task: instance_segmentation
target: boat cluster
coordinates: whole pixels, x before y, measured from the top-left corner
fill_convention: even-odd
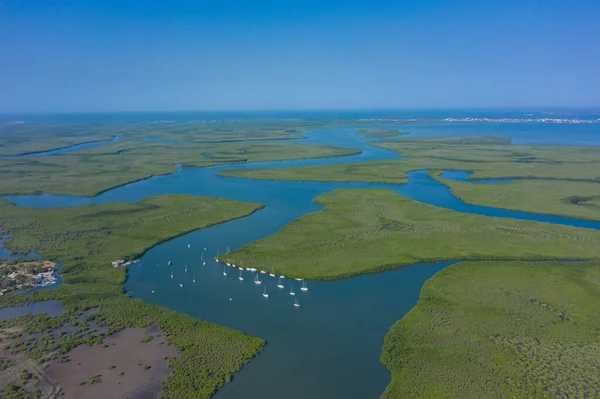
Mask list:
[[[227,267],[239,269],[239,275],[238,279],[242,281],[244,280],[243,271],[247,271],[255,274],[253,280],[256,285],[260,285],[264,282],[260,278],[260,274],[266,275],[268,273],[264,270],[259,270],[255,268],[250,268],[246,267],[238,266],[232,263],[225,262],[225,266],[223,269],[223,275],[227,277]],[[281,289],[285,289],[283,282],[286,276],[282,275],[278,277],[277,288]],[[308,288],[305,281],[302,279],[297,278],[296,280],[303,282],[300,288],[301,292],[307,292]],[[269,295],[265,286],[262,296],[268,299]],[[290,289],[289,294],[294,297],[296,294],[293,289],[293,286],[290,285]],[[299,301],[295,297],[294,307],[300,307]],[[277,278],[273,270],[273,273],[269,273],[269,277]]]
[[[283,282],[286,278],[284,275],[276,276],[274,268],[271,273],[265,270],[261,270],[251,267],[242,267],[226,261],[223,269],[223,276],[228,276],[227,268],[234,268],[239,270],[239,275],[238,279],[242,281],[244,280],[243,271],[254,273],[254,277],[253,281],[256,285],[260,285],[264,282],[260,279],[260,275],[267,275],[273,278],[277,278],[277,288],[281,290],[285,290],[285,286]],[[295,296],[293,306],[297,308],[301,307],[292,285],[290,284],[289,296]],[[296,280],[301,282],[300,288],[301,292],[307,292],[308,288],[304,279],[296,278]],[[206,265],[205,253],[206,249],[205,247],[200,259],[203,266]],[[269,294],[265,286],[262,295],[265,298],[269,298]],[[221,262],[217,254],[214,261]],[[170,259],[167,263],[169,267],[173,264]],[[173,278],[174,276],[172,270],[169,277]],[[191,281],[196,282],[195,276],[193,276]],[[183,283],[178,285],[183,289]],[[188,271],[187,264],[184,272]],[[188,248],[190,248],[191,244],[188,244]]]

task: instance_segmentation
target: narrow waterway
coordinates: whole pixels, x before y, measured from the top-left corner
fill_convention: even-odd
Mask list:
[[[0,158],[11,158],[28,157],[47,156],[63,154],[81,150],[86,149],[102,146],[106,144],[115,142],[119,140],[119,136],[115,136],[110,140],[89,142],[77,144],[75,145],[57,148],[50,150],[45,151],[31,152],[15,155],[0,155]]]
[[[139,264],[131,265],[126,286],[130,295],[209,321],[224,325],[267,340],[267,345],[261,354],[236,375],[233,381],[218,392],[215,398],[224,399],[245,397],[278,398],[377,398],[389,382],[389,374],[379,361],[383,338],[391,325],[406,314],[415,305],[423,283],[435,273],[453,262],[416,265],[395,271],[334,282],[308,282],[309,292],[301,292],[298,280],[284,280],[285,289],[276,288],[276,280],[267,274],[258,274],[263,284],[254,284],[253,273],[241,272],[216,263],[213,257],[275,233],[292,220],[321,208],[312,202],[316,196],[340,188],[386,188],[417,201],[463,212],[497,217],[538,221],[599,229],[599,222],[524,213],[466,204],[453,196],[448,188],[427,176],[427,170],[409,173],[407,185],[354,183],[267,181],[220,177],[216,173],[226,169],[306,166],[400,158],[396,153],[367,145],[369,140],[354,134],[354,129],[337,128],[306,132],[302,143],[328,145],[362,149],[359,155],[337,158],[273,162],[205,168],[184,168],[172,175],[155,177],[111,190],[91,199],[65,196],[14,196],[5,197],[21,206],[49,207],[124,201],[136,201],[148,196],[171,193],[211,196],[265,204],[265,208],[248,217],[191,233],[155,247],[146,253]],[[445,177],[463,179],[465,175],[455,171],[446,173]],[[292,306],[296,297],[300,303],[299,309]],[[261,295],[266,287],[268,300]]]

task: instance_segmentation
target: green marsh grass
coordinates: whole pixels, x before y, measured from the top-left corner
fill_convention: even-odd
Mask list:
[[[324,206],[323,210],[305,215],[291,222],[274,235],[247,245],[229,254],[228,258],[236,263],[265,265],[267,271],[274,267],[277,272],[292,277],[331,280],[396,268],[415,263],[459,259],[600,259],[600,231],[535,222],[496,218],[462,213],[416,202],[390,191],[381,189],[339,189],[316,198],[315,202]]]
[[[47,332],[70,321],[81,312],[93,308],[99,310],[85,320],[107,327],[110,334],[132,326],[146,327],[152,324],[158,325],[169,343],[180,350],[180,355],[168,361],[172,372],[163,385],[161,398],[208,398],[263,347],[263,341],[223,327],[208,323],[126,296],[122,287],[126,277],[125,268],[113,268],[110,262],[117,259],[134,259],[151,247],[185,233],[229,220],[246,216],[259,209],[261,205],[214,198],[177,195],[165,195],[145,199],[137,203],[114,203],[66,208],[35,209],[18,207],[5,200],[0,200],[0,231],[12,235],[4,243],[5,247],[16,252],[37,251],[43,258],[63,262],[61,273],[65,284],[54,290],[43,290],[33,295],[6,295],[0,298],[2,306],[48,299],[60,299],[69,312],[57,317],[44,315],[28,316],[3,322],[4,327],[17,323],[34,332]],[[46,340],[43,345],[26,343],[22,349],[38,360],[45,360],[49,349],[62,355],[78,344],[99,340],[102,336],[90,335],[81,337],[64,336],[59,340]]]
[[[600,397],[600,337],[600,266],[599,262],[581,263],[520,262],[469,262],[454,265],[440,272],[424,284],[417,306],[391,328],[385,339],[381,360],[392,373],[392,380],[381,399],[412,398],[595,398]]]

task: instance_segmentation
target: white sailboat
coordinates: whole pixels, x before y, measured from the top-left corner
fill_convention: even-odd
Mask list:
[[[207,265],[206,264],[206,261],[203,261],[203,266]]]
[[[183,288],[183,284],[179,284],[180,288]]]
[[[269,294],[267,292],[266,287],[264,287],[264,291],[262,295],[263,295],[264,298],[268,298],[269,296]]]
[[[277,285],[277,288],[282,289],[284,288],[284,285],[282,283],[281,278],[280,278]]]
[[[156,292],[153,290],[150,292],[153,294]]]
[[[190,244],[188,244],[187,247],[190,248]]]
[[[196,282],[195,277],[194,275],[193,277],[193,280],[192,280],[194,284]]]
[[[295,280],[299,281],[303,281],[303,279],[301,278],[295,278]]]
[[[223,271],[223,275],[226,276],[227,276],[226,269],[224,266]]]
[[[289,294],[293,296],[297,295],[296,294],[293,290],[293,287],[291,287],[290,290]]]
[[[240,272],[239,279],[241,281],[243,281],[242,271],[240,268]]]
[[[297,298],[296,298],[294,303],[293,306],[297,308],[300,307],[300,304]]]
[[[306,283],[303,279],[303,285],[302,283],[301,289],[303,292],[307,292],[308,290],[308,286],[307,288]]]
[[[171,266],[172,262],[170,259],[167,264],[169,266]]]
[[[173,273],[171,272],[170,278],[173,278]]]
[[[283,275],[281,275],[280,278],[285,279],[285,276]]]
[[[268,274],[272,277],[276,277],[274,267],[273,268],[272,273],[270,273]]]
[[[259,285],[263,282],[259,280],[258,274],[256,274],[254,281],[255,284]]]
[[[186,274],[188,271],[188,267],[186,264],[185,269]]]

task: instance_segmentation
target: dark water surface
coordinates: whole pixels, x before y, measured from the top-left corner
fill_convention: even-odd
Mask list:
[[[172,175],[155,177],[111,190],[91,199],[65,196],[16,196],[5,197],[21,206],[47,207],[138,200],[148,196],[170,193],[214,196],[264,204],[265,208],[253,215],[185,235],[149,250],[138,263],[131,266],[126,287],[132,296],[209,321],[224,325],[267,340],[267,345],[260,355],[250,363],[216,394],[217,399],[252,398],[377,398],[389,383],[390,375],[379,362],[383,338],[391,325],[406,314],[416,303],[422,284],[435,273],[453,262],[416,265],[395,271],[332,282],[308,282],[309,292],[301,292],[298,280],[284,280],[285,290],[278,290],[275,279],[266,274],[259,274],[262,285],[253,284],[254,273],[242,272],[243,281],[239,281],[240,271],[215,263],[215,256],[275,233],[293,219],[321,208],[312,202],[315,196],[340,188],[386,188],[418,201],[461,212],[562,224],[599,229],[600,222],[588,221],[516,212],[466,204],[451,195],[449,188],[428,177],[425,171],[411,172],[405,185],[268,181],[218,177],[217,172],[225,169],[281,167],[328,164],[399,158],[396,153],[367,145],[370,140],[355,135],[350,127],[309,131],[304,142],[362,149],[362,154],[340,158],[273,162],[205,168],[184,168]],[[520,125],[477,124],[481,129],[453,127],[423,127],[414,130],[415,136],[489,134],[509,137],[515,142],[534,142],[548,126],[551,133],[546,138],[557,142],[573,135],[575,142],[599,143],[598,125],[562,126],[562,130],[550,125]],[[464,180],[466,173],[448,171],[443,177]],[[294,298],[300,299],[300,308],[293,307]],[[261,295],[266,286],[268,300]],[[295,297],[288,294],[291,287],[296,293]]]

